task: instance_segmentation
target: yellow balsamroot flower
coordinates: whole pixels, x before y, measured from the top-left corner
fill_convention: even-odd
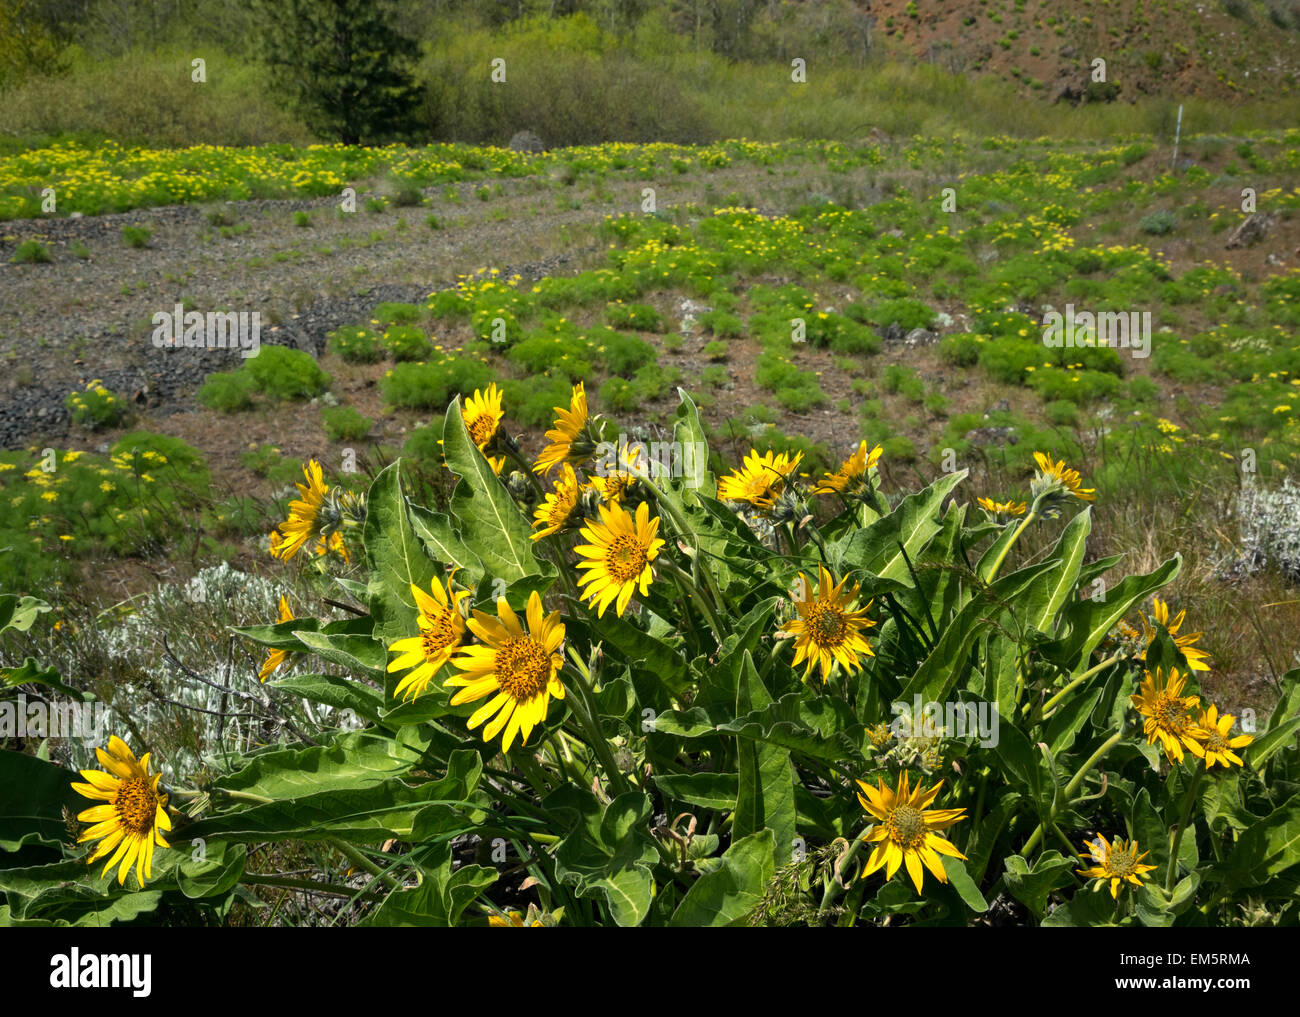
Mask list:
[[[824,479],[814,489],[814,494],[842,494],[859,489],[865,484],[868,470],[876,465],[883,452],[883,447],[878,445],[868,453],[866,441],[862,441],[856,451],[847,459],[843,461],[838,471],[834,473],[827,472]]]
[[[488,445],[497,435],[503,416],[502,401],[503,393],[491,382],[485,391],[476,390],[472,396],[467,399],[462,409],[462,415],[467,431],[479,450],[485,452]]]
[[[92,839],[102,841],[87,862],[92,864],[106,855],[110,856],[101,875],[105,875],[115,865],[119,865],[118,882],[124,884],[127,873],[134,863],[138,885],[142,886],[150,876],[154,846],[169,847],[160,831],[172,829],[166,812],[168,797],[157,790],[161,774],[149,775],[149,752],[138,760],[120,737],[112,736],[106,749],[96,748],[96,756],[106,771],[82,770],[81,774],[89,783],[72,782],[71,787],[84,797],[105,802],[78,813],[78,820],[94,824],[78,838],[78,844]]]
[[[1020,516],[1024,515],[1028,507],[1026,502],[998,502],[988,498],[980,497],[977,502],[981,508],[994,515],[1001,515]]]
[[[891,880],[901,864],[905,864],[918,893],[922,893],[923,865],[943,884],[949,881],[939,856],[946,855],[961,859],[966,859],[946,838],[937,833],[964,819],[965,809],[929,809],[942,786],[943,780],[926,792],[919,784],[914,790],[909,789],[908,774],[904,770],[896,792],[886,787],[879,777],[876,789],[858,780],[863,793],[857,795],[861,806],[878,821],[861,839],[876,845],[863,871],[862,879],[886,865],[886,878]]]
[[[1186,680],[1176,668],[1171,668],[1167,680],[1162,675],[1161,669],[1157,668],[1155,675],[1148,671],[1138,693],[1130,696],[1131,705],[1146,719],[1144,729],[1149,746],[1159,739],[1170,762],[1182,762],[1184,747],[1200,758],[1204,752],[1194,735],[1194,724],[1188,711],[1198,706],[1199,696],[1181,696]]]
[[[1076,470],[1067,469],[1064,460],[1055,463],[1049,456],[1035,451],[1034,456],[1040,471],[1037,483],[1054,482],[1075,497],[1084,501],[1094,501],[1096,496],[1095,489],[1082,488],[1080,474]]]
[[[288,656],[290,651],[282,649],[271,649],[266,660],[259,671],[259,679],[263,684],[284,663]],[[282,595],[279,599],[279,614],[277,620],[277,624],[292,620],[294,617],[290,609],[286,596]]]
[[[489,927],[544,927],[544,923],[539,919],[535,919],[530,923],[526,923],[522,912],[516,911],[509,912],[508,916],[490,915],[488,921]]]
[[[1077,870],[1079,875],[1096,879],[1092,889],[1097,892],[1109,880],[1112,897],[1117,899],[1121,883],[1126,881],[1141,888],[1143,875],[1155,869],[1155,865],[1141,863],[1141,859],[1148,855],[1149,851],[1139,854],[1137,840],[1126,842],[1119,838],[1110,844],[1103,835],[1098,834],[1096,840],[1088,843],[1089,851],[1080,855],[1085,861],[1090,859],[1097,864],[1087,869]]]
[[[588,570],[577,583],[587,587],[582,596],[597,606],[598,617],[603,617],[604,610],[615,601],[618,615],[622,616],[635,591],[645,597],[653,577],[652,564],[665,541],[656,537],[660,518],[649,519],[649,506],[644,502],[637,507],[635,517],[619,504],[599,506],[600,522],[589,520],[580,533],[590,542],[574,548],[581,559],[576,568]]]
[[[530,535],[534,541],[549,535],[560,533],[570,526],[582,492],[582,487],[572,467],[566,461],[562,468],[562,475],[556,483],[553,491],[545,496],[544,502],[534,511],[535,521],[532,526],[539,531]]]
[[[590,478],[590,485],[600,493],[603,502],[623,504],[638,491],[637,476],[628,470],[638,468],[641,451],[640,447],[622,442],[606,460],[597,466],[597,474]]]
[[[290,514],[288,520],[279,526],[272,537],[271,556],[288,561],[312,538],[319,536],[320,512],[329,488],[323,481],[322,466],[313,458],[303,468],[308,484],[296,484],[303,497],[290,502]]]
[[[546,473],[561,463],[581,463],[594,452],[595,444],[585,434],[588,422],[588,406],[583,383],[579,382],[572,390],[570,407],[567,411],[560,407],[553,407],[557,415],[554,428],[544,434],[551,442],[539,455],[533,467],[535,473]]]
[[[1217,762],[1226,768],[1231,764],[1244,765],[1243,761],[1233,750],[1248,745],[1254,740],[1253,736],[1245,734],[1230,737],[1235,718],[1230,714],[1218,715],[1217,706],[1212,704],[1207,711],[1200,712],[1192,734],[1201,744],[1204,751],[1203,756],[1207,770]]]
[[[786,453],[775,454],[770,450],[761,456],[752,448],[750,453],[744,459],[742,467],[718,481],[718,497],[722,500],[743,502],[759,508],[770,509],[801,461],[803,453],[797,453],[792,457]]]
[[[1149,648],[1157,633],[1153,622],[1165,628],[1175,644],[1184,656],[1190,670],[1207,671],[1211,670],[1208,663],[1210,656],[1209,652],[1193,645],[1203,634],[1199,632],[1178,635],[1179,631],[1185,619],[1186,611],[1180,611],[1171,623],[1169,605],[1157,597],[1153,598],[1152,621],[1142,614],[1143,636]],[[1139,659],[1146,659],[1144,649]]]
[[[846,577],[837,584],[824,565],[819,565],[819,587],[815,597],[811,595],[811,585],[801,571],[796,582],[798,594],[792,602],[799,616],[787,622],[779,638],[794,636],[796,649],[793,666],[797,667],[806,660],[805,681],[816,665],[820,664],[823,682],[829,679],[836,661],[850,673],[861,668],[860,656],[874,654],[862,631],[876,624],[866,617],[873,601],[857,611],[851,608],[861,587],[857,584],[845,591]]]
[[[319,557],[324,556],[332,552],[338,554],[345,563],[350,563],[351,557],[340,532],[336,531],[325,537],[321,537],[317,542],[314,548],[314,553]]]
[[[400,655],[386,666],[389,673],[411,669],[396,687],[394,695],[400,695],[405,702],[422,694],[435,674],[450,661],[451,654],[464,641],[466,626],[460,610],[460,602],[469,595],[469,591],[453,591],[449,580],[446,586],[435,576],[430,585],[432,597],[413,583],[410,588],[419,612],[417,619],[420,635],[398,640],[388,647],[389,651]]]
[[[451,677],[443,685],[461,687],[449,702],[454,706],[492,696],[490,700],[470,717],[466,725],[472,730],[492,716],[482,734],[487,743],[504,729],[502,750],[508,752],[517,734],[524,745],[535,726],[545,721],[551,696],[563,700],[566,691],[558,675],[564,663],[559,651],[566,632],[557,610],[544,617],[541,596],[532,590],[526,607],[526,631],[504,597],[498,598],[496,619],[475,609],[468,628],[483,642],[461,650],[452,662],[465,673]]]

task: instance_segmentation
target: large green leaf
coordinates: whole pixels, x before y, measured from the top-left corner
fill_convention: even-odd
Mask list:
[[[1108,592],[1104,600],[1077,600],[1070,604],[1063,614],[1069,630],[1052,656],[1077,673],[1081,673],[1089,667],[1091,652],[1114,626],[1137,604],[1147,596],[1173,581],[1181,569],[1182,557],[1174,557],[1149,574],[1127,577]]]
[[[1077,860],[1062,855],[1056,850],[1044,850],[1031,865],[1020,854],[1006,857],[1003,879],[1010,894],[1026,905],[1035,916],[1043,915],[1048,897],[1052,891],[1069,883],[1071,879],[1070,870],[1077,867]]]
[[[733,836],[739,840],[766,827],[772,830],[778,855],[778,867],[793,848],[797,832],[794,790],[795,774],[789,751],[769,741],[741,739],[737,748],[739,777],[738,794],[733,824]],[[736,705],[737,715],[741,716],[770,707],[773,702],[754,665],[750,652],[745,650],[740,673]]]
[[[681,500],[690,505],[698,500],[697,496],[716,498],[716,481],[708,466],[708,445],[704,427],[695,404],[684,389],[678,388],[680,400],[673,429],[673,438],[683,451],[680,468],[673,470],[680,475],[672,479],[672,486],[681,490]]]
[[[35,757],[13,751],[0,751],[0,851],[16,851],[25,844],[34,843],[57,846],[69,840],[63,810],[68,808],[74,815],[98,803],[82,797],[70,787],[72,781],[85,782],[79,774]]]
[[[966,476],[968,471],[962,470],[939,478],[922,491],[908,496],[888,515],[852,533],[842,541],[828,549],[831,558],[842,570],[861,569],[886,579],[892,579],[910,584],[911,578],[907,563],[909,557],[914,563],[921,552],[942,528],[937,516],[943,501]]]
[[[458,924],[466,907],[499,877],[494,869],[476,865],[465,865],[453,871],[451,850],[448,844],[437,844],[431,850],[431,859],[421,866],[422,882],[418,887],[394,890],[364,924],[374,926],[405,927],[453,927]]]
[[[457,580],[461,585],[471,588],[477,585],[485,576],[483,564],[453,528],[451,518],[444,513],[436,512],[412,503],[408,507],[413,528],[431,556],[441,562],[453,565],[458,569]]]
[[[382,678],[386,672],[387,654],[383,644],[366,635],[346,634],[330,634],[309,630],[298,630],[293,633],[311,652],[330,662],[351,670]]]
[[[19,596],[15,594],[0,594],[0,635],[10,629],[19,632],[27,632],[39,615],[51,611],[51,606],[43,600],[30,596]]]
[[[472,441],[464,425],[459,398],[448,407],[444,425],[444,452],[448,468],[460,478],[453,492],[450,507],[463,541],[476,554],[491,577],[510,583],[527,576],[550,574],[551,566],[543,567],[534,554],[529,524],[490,465]]]
[[[301,749],[286,749],[258,754],[243,768],[218,780],[217,787],[277,801],[290,800],[327,791],[364,788],[404,774],[421,760],[421,752],[373,729],[341,733],[327,744]]]
[[[739,789],[739,775],[734,773],[696,772],[698,773],[657,775],[653,778],[657,787],[667,797],[700,807],[727,811],[735,810]]]
[[[411,525],[401,488],[399,459],[384,469],[372,482],[368,496],[367,516],[363,532],[369,577],[368,587],[374,637],[386,647],[396,640],[417,634],[417,609],[410,585],[429,590],[432,579],[439,573],[437,565],[427,556]]]
[[[732,843],[716,868],[700,877],[683,898],[672,916],[671,924],[675,926],[723,926],[741,924],[751,915],[761,902],[767,886],[774,876],[775,840],[771,829],[763,829]]]
[[[573,884],[577,896],[604,899],[614,922],[621,927],[639,925],[649,913],[655,890],[652,868],[660,856],[645,828],[654,808],[650,799],[641,792],[630,791],[620,795],[603,807],[588,790],[565,784],[542,801],[543,810],[553,814],[569,831],[554,853],[556,875],[563,882]]]
[[[378,723],[384,704],[382,692],[358,680],[339,676],[318,674],[306,674],[288,677],[271,683],[271,688],[321,704],[340,709],[351,710],[361,718]]]

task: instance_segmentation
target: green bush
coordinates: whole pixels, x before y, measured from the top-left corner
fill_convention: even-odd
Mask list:
[[[716,309],[700,315],[697,320],[700,325],[719,338],[740,338],[743,334],[744,328],[743,323],[739,317],[729,312]]]
[[[252,394],[257,391],[257,383],[248,371],[242,369],[232,372],[218,372],[209,374],[197,393],[197,397],[200,403],[209,408],[228,413],[248,409],[252,404]]]
[[[599,391],[600,402],[611,411],[626,412],[634,410],[641,404],[635,386],[627,380],[617,377],[612,377],[603,383]]]
[[[391,325],[385,331],[382,338],[383,345],[395,362],[416,361],[425,359],[433,353],[433,346],[422,329],[411,325]]]
[[[975,335],[968,333],[955,333],[944,338],[938,345],[938,354],[944,362],[957,367],[966,367],[975,365],[979,358],[981,344]]]
[[[605,320],[611,327],[630,329],[638,331],[655,332],[663,331],[665,324],[663,317],[655,308],[645,304],[633,304],[611,303],[606,307]]]
[[[385,352],[381,335],[364,326],[343,326],[328,335],[328,349],[349,363],[373,363],[382,360]]]
[[[88,382],[84,390],[73,391],[65,398],[65,406],[69,411],[74,423],[92,430],[115,426],[127,417],[128,405],[122,397],[105,388],[99,380]]]
[[[11,263],[25,263],[29,264],[48,263],[53,261],[52,255],[47,247],[36,240],[28,239],[19,244],[10,260]]]
[[[918,328],[928,328],[933,322],[934,314],[924,303],[911,298],[898,298],[877,303],[869,310],[869,320],[883,329],[897,323],[905,332]]]
[[[510,410],[510,415],[525,427],[534,429],[551,427],[555,416],[555,406],[567,409],[570,404],[571,386],[566,378],[549,375],[543,375],[524,380],[507,380],[503,385],[506,403]]]
[[[318,396],[330,388],[331,378],[309,353],[275,345],[262,345],[257,356],[249,358],[240,370],[249,372],[262,393],[273,401],[302,400]]]
[[[130,248],[141,249],[148,248],[152,233],[148,227],[126,226],[121,229],[124,241]]]
[[[388,372],[380,387],[385,401],[388,405],[442,411],[456,394],[467,396],[494,380],[494,371],[475,357],[447,356],[441,359],[424,363],[400,363]]]
[[[372,426],[372,421],[349,406],[322,408],[322,418],[327,434],[331,441],[361,441],[368,435]]]
[[[382,324],[407,325],[417,323],[424,313],[424,309],[413,304],[396,302],[381,302],[375,307],[374,316]]]
[[[654,346],[639,337],[617,332],[611,332],[604,337],[592,336],[604,349],[603,357],[608,368],[613,374],[627,375],[657,360],[657,352]]]
[[[1172,232],[1177,222],[1177,216],[1170,210],[1160,210],[1144,216],[1137,225],[1140,231],[1149,235],[1164,235]]]

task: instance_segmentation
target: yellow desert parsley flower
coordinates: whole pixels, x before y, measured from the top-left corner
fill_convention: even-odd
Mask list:
[[[466,625],[460,610],[460,602],[469,595],[469,591],[453,591],[449,580],[445,589],[441,580],[434,576],[430,584],[431,595],[414,584],[409,585],[418,610],[417,624],[421,634],[395,641],[388,649],[399,656],[387,665],[388,673],[411,669],[396,686],[393,694],[406,701],[422,694],[435,674],[450,660],[451,653],[459,647],[464,640]]]
[[[914,791],[909,789],[908,774],[904,770],[896,792],[886,787],[880,777],[876,788],[858,780],[863,793],[857,795],[861,806],[878,821],[861,839],[876,845],[863,871],[862,879],[886,865],[886,878],[891,880],[901,864],[905,864],[918,893],[922,892],[923,864],[942,884],[949,881],[939,856],[947,855],[960,859],[966,859],[948,839],[936,833],[964,819],[965,809],[929,809],[943,784],[942,780],[927,792],[918,784]]]
[[[1197,671],[1210,671],[1208,662],[1210,655],[1207,651],[1193,645],[1202,637],[1201,631],[1179,635],[1179,631],[1185,619],[1186,611],[1181,611],[1170,622],[1170,611],[1167,603],[1156,596],[1153,600],[1152,617],[1149,621],[1145,614],[1140,616],[1143,627],[1143,636],[1148,646],[1156,636],[1156,624],[1164,627],[1175,644],[1186,660],[1189,669]],[[1145,650],[1138,657],[1145,660]]]
[[[1233,738],[1231,734],[1235,718],[1230,714],[1218,715],[1217,706],[1212,704],[1207,711],[1201,711],[1192,734],[1203,746],[1205,764],[1207,770],[1217,762],[1226,768],[1231,764],[1240,766],[1244,765],[1243,761],[1233,750],[1248,745],[1254,740],[1251,735],[1243,734]]]
[[[134,863],[138,883],[142,888],[151,875],[151,863],[155,845],[169,848],[160,831],[171,829],[171,822],[166,813],[167,795],[157,792],[161,774],[149,775],[149,752],[138,760],[120,737],[111,736],[107,749],[96,748],[96,756],[106,771],[82,770],[81,774],[89,783],[72,782],[72,788],[85,797],[104,802],[80,813],[77,819],[94,824],[79,837],[78,843],[97,839],[102,842],[88,860],[89,865],[111,853],[101,876],[115,865],[119,865],[118,882],[124,884],[127,873]]]
[[[533,467],[535,473],[546,473],[561,463],[580,463],[594,454],[596,444],[587,433],[588,427],[588,407],[583,383],[579,382],[572,390],[570,407],[567,411],[560,407],[554,407],[556,414],[555,426],[544,435],[551,442],[539,455]]]
[[[1088,842],[1089,851],[1081,854],[1081,859],[1095,861],[1095,865],[1087,869],[1077,870],[1079,875],[1098,880],[1093,886],[1094,891],[1099,890],[1109,880],[1112,897],[1117,898],[1121,883],[1126,881],[1141,888],[1143,876],[1157,867],[1150,864],[1141,864],[1141,859],[1147,856],[1149,852],[1138,853],[1137,840],[1126,842],[1119,838],[1110,844],[1103,835],[1098,834],[1095,841]]]
[[[475,609],[468,627],[482,644],[466,647],[452,661],[464,674],[451,677],[443,684],[462,687],[449,702],[454,706],[492,696],[490,700],[470,717],[466,725],[472,730],[492,716],[482,734],[487,743],[504,730],[502,749],[508,752],[517,734],[524,745],[535,726],[545,721],[551,696],[563,700],[565,691],[559,676],[564,661],[559,651],[566,632],[557,610],[544,617],[541,598],[536,591],[531,591],[526,610],[527,630],[523,627],[504,597],[498,599],[496,619]]]
[[[1205,753],[1194,736],[1194,724],[1189,712],[1200,704],[1197,696],[1183,697],[1182,693],[1186,680],[1175,668],[1171,668],[1166,682],[1158,666],[1155,675],[1148,671],[1138,693],[1130,697],[1131,704],[1145,719],[1144,730],[1149,746],[1159,739],[1170,762],[1182,762],[1184,747],[1200,758]]]
[[[996,515],[1023,516],[1027,510],[1027,502],[999,502],[981,496],[977,501],[978,505],[989,513]]]
[[[816,665],[820,664],[823,682],[828,681],[836,661],[847,671],[854,672],[861,668],[860,656],[874,654],[862,631],[876,624],[866,617],[873,600],[861,609],[852,609],[860,588],[856,583],[846,592],[847,577],[836,584],[824,565],[819,565],[819,584],[816,596],[811,595],[811,585],[802,572],[798,576],[793,604],[799,616],[787,622],[779,638],[794,637],[796,649],[793,667],[806,660],[805,681]]]
[[[549,535],[560,533],[570,527],[583,489],[572,467],[564,462],[560,479],[556,481],[554,490],[545,496],[543,503],[534,511],[535,521],[532,526],[539,531],[530,535],[534,541]]]
[[[288,520],[279,526],[272,538],[272,555],[286,561],[291,560],[309,540],[320,535],[320,511],[329,489],[323,481],[322,466],[313,458],[303,468],[308,484],[296,484],[302,498],[291,501],[289,506],[290,512]]]
[[[770,509],[783,490],[788,479],[793,473],[802,459],[802,453],[797,453],[792,457],[786,453],[775,454],[770,450],[761,456],[752,448],[740,468],[718,481],[718,496],[721,500],[743,502],[759,508]]]
[[[862,441],[856,451],[847,459],[843,461],[838,471],[834,473],[827,472],[824,479],[814,489],[814,494],[843,494],[860,489],[865,484],[868,470],[876,465],[883,452],[883,447],[878,445],[868,453],[866,441]]]
[[[1080,474],[1075,470],[1067,469],[1064,460],[1055,463],[1049,456],[1035,451],[1034,456],[1041,474],[1035,479],[1035,486],[1046,485],[1058,486],[1080,500],[1091,502],[1095,500],[1096,494],[1095,489],[1086,489],[1082,487]]]
[[[580,533],[590,542],[574,548],[581,559],[576,568],[588,570],[579,581],[579,586],[587,586],[581,598],[589,600],[597,607],[598,617],[603,617],[604,610],[615,601],[618,615],[622,616],[634,593],[638,591],[644,597],[653,578],[652,564],[665,541],[656,537],[660,518],[649,519],[649,506],[644,502],[637,507],[635,517],[619,504],[599,505],[600,521],[589,520]]]
[[[282,649],[271,649],[266,660],[259,671],[259,679],[263,683],[284,663],[288,656],[290,651]],[[292,620],[294,617],[290,609],[286,596],[282,595],[279,599],[279,613],[276,624]]]

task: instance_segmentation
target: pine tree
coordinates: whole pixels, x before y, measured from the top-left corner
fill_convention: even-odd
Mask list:
[[[413,78],[411,68],[420,51],[416,43],[394,29],[390,0],[248,0],[262,21],[263,58],[271,72],[273,86],[283,94],[310,129],[320,136],[350,144],[383,142],[410,136],[419,124],[423,91]]]

